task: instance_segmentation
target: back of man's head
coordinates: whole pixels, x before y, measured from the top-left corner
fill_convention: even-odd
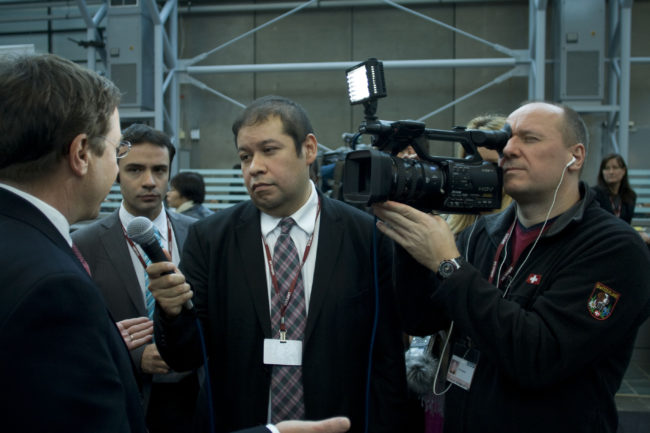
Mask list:
[[[243,127],[258,125],[265,122],[273,117],[277,117],[281,120],[283,127],[283,132],[293,139],[296,149],[296,153],[300,156],[302,149],[302,144],[309,133],[313,134],[313,128],[306,112],[303,107],[294,101],[284,97],[272,95],[268,95],[254,100],[240,115],[233,124],[232,129],[236,143],[239,130]]]
[[[106,145],[103,137],[110,130],[110,119],[119,104],[120,96],[118,88],[107,79],[70,61],[54,55],[45,54],[0,58],[0,179],[18,182],[28,182],[43,178],[54,171],[62,157],[68,154],[70,144],[77,135],[84,133],[88,135],[90,146],[95,154],[102,155]]]
[[[163,132],[155,129],[147,125],[137,123],[131,125],[122,132],[122,139],[130,142],[134,146],[145,143],[149,143],[167,149],[169,154],[169,161],[170,167],[175,155],[176,150],[169,136]]]

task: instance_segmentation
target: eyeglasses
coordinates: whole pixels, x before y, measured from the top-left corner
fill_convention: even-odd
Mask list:
[[[116,150],[116,155],[117,159],[120,159],[126,156],[129,152],[132,146],[132,142],[125,140],[121,140]]]
[[[116,149],[116,159],[120,159],[126,156],[129,152],[132,146],[132,143],[126,140],[122,140],[117,144]],[[115,144],[105,136],[101,136],[98,138],[102,138],[112,144]]]

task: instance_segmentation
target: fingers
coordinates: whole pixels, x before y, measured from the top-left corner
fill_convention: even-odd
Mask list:
[[[276,424],[276,428],[282,433],[342,433],[348,431],[350,427],[350,420],[345,417],[335,417],[319,421],[284,421]]]
[[[182,310],[183,305],[194,296],[190,288],[189,284],[186,283],[184,275],[170,262],[158,262],[147,267],[147,271],[150,280],[149,289],[159,305],[168,316],[173,317],[178,315]],[[175,273],[169,274],[170,270]]]

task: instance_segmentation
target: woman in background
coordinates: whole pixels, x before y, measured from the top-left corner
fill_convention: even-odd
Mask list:
[[[598,176],[598,186],[591,187],[601,207],[630,224],[633,216],[636,203],[636,194],[630,186],[628,178],[627,167],[621,155],[617,154],[610,154],[602,159]]]

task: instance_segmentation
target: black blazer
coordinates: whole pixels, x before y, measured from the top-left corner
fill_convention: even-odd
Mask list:
[[[195,293],[194,302],[206,334],[215,414],[224,432],[267,422],[271,368],[263,364],[263,338],[271,338],[271,320],[260,225],[260,213],[250,200],[216,213],[190,227],[180,266]],[[351,419],[351,432],[363,432],[366,379],[375,301],[372,244],[374,222],[370,216],[341,202],[323,197],[315,271],[303,345],[303,383],[307,419],[319,419],[343,414]],[[386,238],[380,237],[378,272],[379,296],[379,318],[372,361],[370,397],[370,432],[401,432],[406,391],[405,371],[400,324],[396,310],[392,284],[392,246]],[[157,309],[155,323],[156,339],[161,356],[175,369],[181,370],[195,367],[202,362],[195,328],[187,325],[194,319],[187,311],[168,322]]]
[[[2,271],[0,275],[0,388],[4,397],[0,409],[3,431],[39,432],[145,432],[144,418],[132,365],[128,352],[98,290],[63,237],[43,214],[28,202],[16,195],[0,188],[0,260]]]

